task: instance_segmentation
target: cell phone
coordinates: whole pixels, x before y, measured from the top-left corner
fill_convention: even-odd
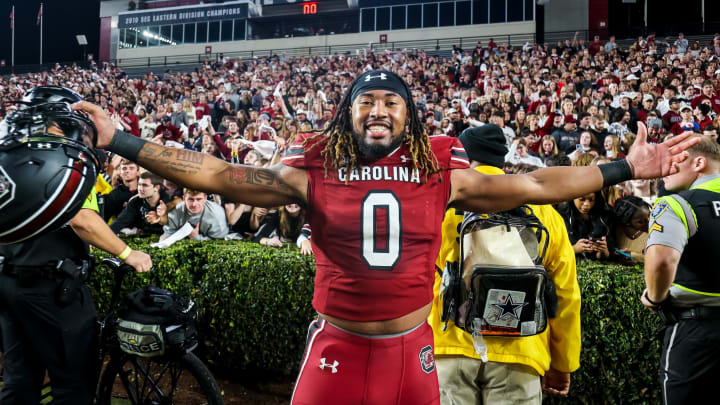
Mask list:
[[[624,256],[630,260],[634,262],[635,260],[632,256],[627,253],[624,252],[619,249],[616,248],[615,251],[617,253],[623,256]]]
[[[581,144],[577,144],[576,147],[576,151],[581,151],[583,148]]]

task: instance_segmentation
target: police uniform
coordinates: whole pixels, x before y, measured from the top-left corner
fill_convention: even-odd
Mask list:
[[[662,245],[676,249],[681,255],[675,278],[669,292],[669,300],[660,306],[668,326],[665,331],[661,356],[661,372],[660,379],[665,404],[698,403],[714,396],[716,389],[714,385],[720,373],[720,272],[717,268],[720,258],[720,174],[704,176],[695,181],[688,190],[658,199],[651,214],[647,246]]]
[[[0,256],[3,260],[0,282],[0,327],[2,331],[3,349],[2,360],[4,383],[0,401],[3,405],[14,404],[38,404],[46,369],[48,371],[54,404],[91,404],[95,383],[94,378],[96,351],[96,311],[87,285],[82,282],[83,274],[78,287],[70,288],[69,295],[60,296],[68,278],[62,271],[87,271],[88,265],[89,245],[77,236],[69,225],[17,244],[0,245]],[[94,188],[81,208],[98,211],[96,193]]]

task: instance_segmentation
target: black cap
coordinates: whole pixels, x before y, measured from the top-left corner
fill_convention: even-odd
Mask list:
[[[458,138],[461,142],[469,158],[469,159],[499,168],[503,168],[505,160],[505,156],[508,151],[504,134],[501,128],[493,124],[486,124],[480,127],[475,127],[464,130]]]

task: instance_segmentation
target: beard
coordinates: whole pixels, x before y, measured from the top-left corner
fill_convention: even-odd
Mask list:
[[[364,134],[357,133],[354,129],[352,133],[357,142],[360,155],[363,159],[370,161],[374,161],[385,157],[401,145],[405,136],[404,130],[396,139],[393,139],[389,145],[369,144],[366,142]]]

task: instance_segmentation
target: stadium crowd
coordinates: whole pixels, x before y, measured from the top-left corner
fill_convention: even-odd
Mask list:
[[[574,39],[547,45],[510,46],[492,41],[480,42],[472,49],[453,48],[451,56],[435,56],[421,50],[358,50],[355,54],[291,57],[284,54],[270,57],[209,59],[191,72],[148,73],[136,78],[107,63],[86,68],[58,65],[46,72],[0,78],[0,100],[20,100],[24,91],[38,85],[60,85],[73,89],[111,114],[119,127],[141,138],[182,149],[198,150],[234,163],[263,166],[276,164],[296,134],[322,130],[330,123],[344,90],[358,74],[373,69],[393,70],[408,82],[428,135],[458,136],[465,129],[494,123],[503,129],[507,150],[505,172],[518,173],[555,165],[593,165],[626,156],[641,121],[648,126],[648,142],[656,143],[689,129],[717,139],[720,123],[720,95],[717,88],[720,77],[720,34],[709,43],[689,42],[681,33],[676,40],[639,37],[629,48],[618,47],[613,36],[607,41]],[[105,171],[99,184],[104,217],[118,233],[161,234],[161,239],[171,238],[187,224],[191,226],[181,236],[196,239],[248,238],[266,246],[282,246],[286,241],[297,245],[304,254],[312,254],[303,208],[295,204],[269,210],[225,201],[220,197],[181,188],[151,173],[141,173],[137,165],[114,156],[105,156]],[[661,181],[634,180],[556,206],[564,218],[577,257],[628,262],[642,261],[651,203],[663,191]],[[3,104],[0,114],[7,115],[12,107]]]

